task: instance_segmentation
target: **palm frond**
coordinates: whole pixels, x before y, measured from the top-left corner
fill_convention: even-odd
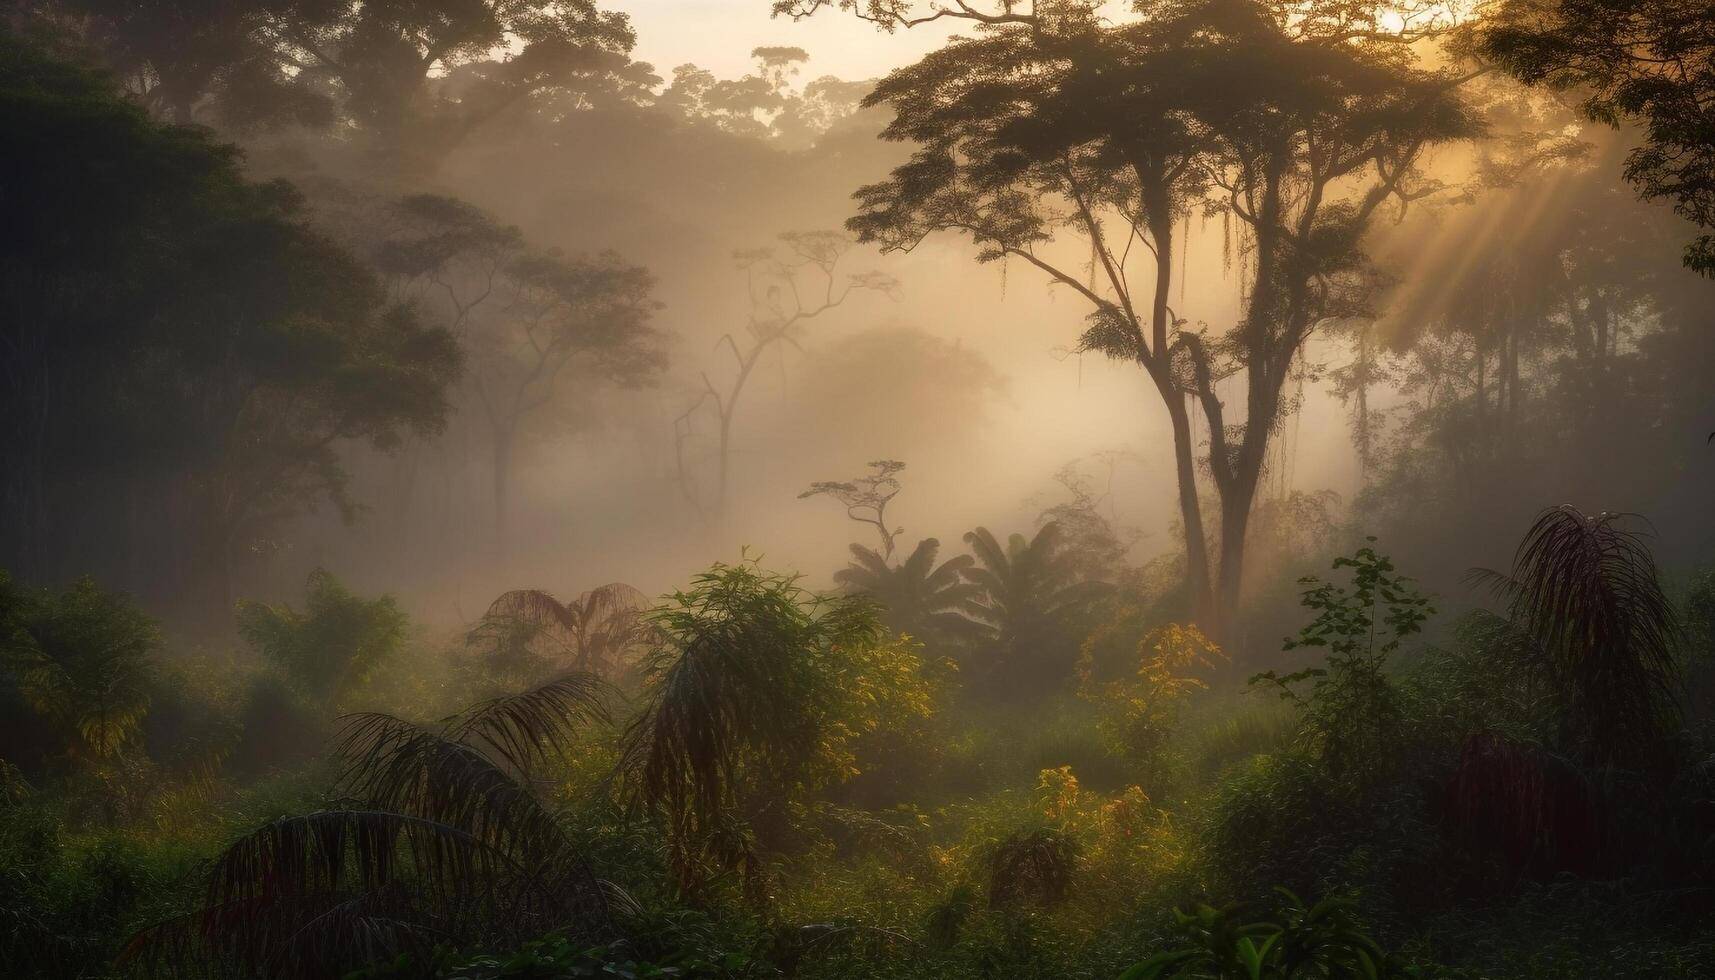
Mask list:
[[[211,965],[223,973],[258,977],[335,976],[413,946],[428,925],[439,943],[472,935],[475,928],[504,918],[516,910],[495,906],[507,896],[482,884],[497,870],[513,870],[506,857],[467,833],[421,818],[379,810],[326,810],[272,821],[233,842],[213,863],[203,910],[159,924],[133,938],[120,958],[123,963],[179,976]]]
[[[585,672],[572,672],[529,691],[495,698],[471,707],[451,721],[444,732],[448,739],[481,746],[498,756],[520,774],[529,773],[534,766],[566,750],[574,733],[592,722],[610,721],[606,705],[613,692],[612,686],[598,676]]]
[[[1507,604],[1512,617],[1541,647],[1552,665],[1565,703],[1563,733],[1569,748],[1603,765],[1638,760],[1667,734],[1675,708],[1671,688],[1677,669],[1673,653],[1679,628],[1672,606],[1662,590],[1653,557],[1640,534],[1617,526],[1627,515],[1604,513],[1588,516],[1565,504],[1542,513],[1518,548],[1510,576],[1476,569],[1468,577],[1493,589]]]

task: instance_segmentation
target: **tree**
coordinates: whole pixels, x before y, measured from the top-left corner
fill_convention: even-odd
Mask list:
[[[1125,630],[1127,616],[1094,633],[1084,642],[1078,666],[1079,696],[1102,709],[1101,731],[1116,750],[1142,766],[1147,777],[1157,774],[1165,742],[1177,727],[1182,706],[1192,693],[1208,686],[1197,674],[1215,668],[1225,655],[1194,627],[1171,624],[1149,631],[1136,644],[1123,666],[1132,669],[1113,678],[1103,676],[1115,665],[1097,663],[1107,633]]]
[[[0,658],[27,704],[58,730],[71,758],[97,765],[121,755],[133,743],[149,707],[154,668],[150,660],[160,645],[156,626],[126,595],[104,592],[86,577],[62,592],[33,594],[15,589],[4,573],[0,577],[0,616]]]
[[[300,613],[287,606],[271,606],[257,602],[240,603],[237,626],[244,639],[296,683],[318,705],[331,708],[348,700],[382,664],[396,656],[404,640],[408,619],[390,594],[369,601],[350,592],[326,570],[316,568],[306,581],[304,610]]]
[[[718,388],[705,371],[701,375],[703,391],[687,410],[675,420],[675,457],[680,487],[688,502],[703,517],[719,517],[725,509],[730,481],[733,424],[748,381],[764,353],[782,343],[798,347],[808,324],[842,305],[854,291],[878,291],[891,295],[898,285],[890,276],[874,271],[838,276],[838,266],[851,245],[845,235],[833,232],[787,232],[779,237],[789,253],[784,259],[768,248],[736,252],[735,257],[745,272],[752,309],[745,328],[747,346],[742,351],[733,333],[724,334],[715,346],[725,345],[735,359],[735,373],[725,385]],[[696,436],[696,416],[712,409],[717,427],[712,488],[703,487],[688,449]]]
[[[1289,407],[1281,392],[1309,335],[1326,322],[1363,315],[1371,281],[1360,245],[1372,214],[1390,199],[1404,203],[1436,188],[1417,172],[1425,148],[1475,132],[1455,94],[1457,79],[1415,68],[1401,55],[1402,45],[1446,25],[1435,4],[1416,5],[1401,13],[1403,29],[1386,30],[1377,12],[1336,3],[1312,5],[1270,0],[1142,4],[1139,21],[1108,27],[1089,4],[938,6],[920,15],[902,0],[837,4],[889,29],[947,17],[986,24],[980,37],[958,40],[882,81],[865,105],[890,105],[897,115],[883,136],[920,147],[889,181],[860,189],[852,229],[885,250],[909,250],[932,233],[952,231],[970,235],[983,261],[1017,258],[1081,297],[1090,310],[1082,348],[1140,364],[1161,396],[1172,424],[1188,577],[1200,621],[1216,629],[1240,601],[1246,529],[1271,435]],[[1226,335],[1207,339],[1169,308],[1177,224],[1194,209],[1240,223],[1249,257],[1243,317]],[[1221,504],[1218,555],[1200,503],[1190,410],[1193,400],[1209,421],[1208,470]],[[1091,263],[1088,277],[1047,248],[1062,238],[1080,238]],[[1147,292],[1133,286],[1129,268],[1134,244],[1142,244],[1152,273]],[[1223,388],[1228,378],[1243,381],[1244,422],[1233,420]],[[802,17],[832,3],[782,0],[776,12]]]
[[[986,626],[993,663],[987,681],[1012,690],[1042,690],[1038,685],[1065,679],[1076,655],[1077,639],[1069,635],[1074,615],[1085,610],[1092,601],[1109,591],[1105,583],[1079,579],[1067,562],[1060,525],[1051,522],[1042,526],[1032,538],[1013,533],[1004,547],[987,528],[980,527],[966,534],[964,540],[976,558],[976,564],[963,570],[967,579],[981,590],[981,604],[972,610],[973,618]]]
[[[1642,125],[1643,142],[1630,151],[1623,172],[1644,199],[1670,201],[1676,212],[1701,228],[1715,228],[1715,63],[1715,11],[1699,0],[1502,0],[1480,22],[1477,48],[1522,82],[1576,92],[1583,112],[1592,120],[1614,126],[1633,121]],[[1702,234],[1685,247],[1684,265],[1706,276],[1715,276],[1715,234]]]
[[[388,303],[378,282],[355,258],[307,228],[297,192],[283,181],[257,185],[243,179],[235,148],[215,143],[205,131],[161,125],[114,95],[107,74],[8,33],[0,36],[0,100],[17,129],[0,166],[0,220],[10,230],[0,248],[0,300],[10,312],[0,325],[7,383],[0,385],[6,423],[0,441],[6,517],[0,550],[20,573],[47,580],[94,568],[228,614],[237,565],[272,552],[282,525],[302,512],[328,503],[354,518],[343,454],[362,443],[386,452],[408,434],[434,433],[446,422],[446,389],[461,371],[459,354],[448,332],[423,326],[408,308]]]
[[[466,644],[480,653],[487,676],[528,682],[551,673],[574,669],[615,683],[636,666],[653,635],[646,618],[652,604],[640,590],[622,583],[612,583],[587,591],[565,604],[541,590],[514,590],[497,598],[466,637]]]
[[[380,149],[406,159],[447,149],[484,122],[530,98],[545,93],[590,94],[658,81],[628,59],[635,37],[626,14],[600,9],[593,0],[431,0],[408,3],[365,3],[354,0],[148,0],[142,4],[96,0],[42,0],[25,5],[38,19],[80,32],[105,53],[133,93],[180,124],[211,119],[239,127],[337,123],[380,138]]]
[[[659,107],[690,120],[711,123],[727,133],[756,138],[777,140],[788,147],[805,148],[843,119],[853,114],[871,85],[866,82],[848,82],[832,76],[821,76],[794,92],[792,82],[810,55],[802,48],[765,45],[751,51],[757,67],[753,73],[737,79],[717,79],[712,72],[689,63],[674,68],[672,81],[657,103]]]
[[[957,555],[936,566],[935,561],[940,545],[936,538],[923,539],[903,561],[895,567],[880,553],[855,543],[850,546],[854,560],[834,575],[835,582],[850,592],[868,597],[878,604],[881,621],[891,632],[916,638],[935,651],[964,645],[983,631],[983,625],[971,617],[984,614],[979,602],[980,589],[965,577],[975,560],[970,555]]]
[[[845,506],[848,517],[854,521],[873,525],[881,539],[883,547],[882,557],[884,561],[890,560],[894,552],[896,535],[904,532],[902,527],[889,527],[885,515],[886,506],[902,487],[895,475],[904,469],[905,464],[895,460],[880,460],[871,462],[872,473],[847,481],[818,481],[799,495],[799,499],[820,495],[831,496]]]
[[[610,252],[586,259],[528,246],[515,228],[504,226],[466,202],[433,195],[411,195],[396,206],[408,230],[381,243],[376,252],[377,265],[400,282],[407,295],[447,301],[454,331],[467,352],[470,381],[487,426],[490,441],[495,550],[504,557],[516,448],[526,424],[564,398],[563,382],[580,374],[628,388],[651,384],[665,367],[664,337],[650,322],[659,304],[652,299],[653,277]]]
[[[1385,672],[1390,658],[1398,652],[1405,638],[1418,633],[1435,611],[1410,579],[1396,574],[1392,560],[1367,545],[1332,562],[1334,569],[1350,569],[1350,589],[1312,577],[1303,578],[1302,606],[1317,616],[1284,644],[1287,651],[1303,648],[1327,650],[1323,663],[1282,676],[1271,670],[1254,675],[1249,683],[1265,682],[1301,711],[1301,738],[1336,778],[1360,789],[1378,777],[1398,742],[1403,713],[1398,691]]]

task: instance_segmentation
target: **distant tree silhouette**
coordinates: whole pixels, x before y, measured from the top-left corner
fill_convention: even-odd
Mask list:
[[[857,522],[869,524],[875,527],[883,545],[882,558],[890,561],[895,549],[895,537],[904,531],[902,527],[889,527],[885,514],[886,505],[903,489],[896,476],[906,465],[896,460],[881,460],[870,463],[873,473],[847,481],[818,481],[799,495],[800,499],[821,495],[831,496],[845,506],[848,517]]]
[[[515,228],[502,225],[474,206],[453,198],[424,194],[405,197],[395,205],[404,230],[380,243],[375,252],[376,265],[399,283],[403,295],[447,301],[452,328],[466,351],[470,382],[487,425],[490,446],[495,549],[504,558],[516,448],[527,423],[565,397],[567,381],[581,371],[602,382],[628,387],[652,384],[666,365],[663,335],[653,327],[653,277],[609,251],[593,257],[568,257],[555,250],[530,247]]]
[[[965,575],[975,562],[971,555],[958,555],[936,565],[940,542],[934,538],[926,538],[897,566],[890,564],[884,555],[858,544],[851,544],[852,562],[833,576],[836,582],[848,591],[870,597],[879,605],[882,622],[894,633],[911,635],[937,651],[963,646],[984,633],[985,624],[976,617],[986,616],[989,610],[980,603],[981,589]]]
[[[984,526],[967,533],[963,538],[977,561],[962,572],[981,592],[980,605],[972,609],[975,618],[986,627],[986,642],[993,659],[988,682],[1015,693],[1033,689],[1040,693],[1040,684],[1057,682],[1070,675],[1080,638],[1070,635],[1073,617],[1111,589],[1106,583],[1079,579],[1067,557],[1061,525],[1051,522],[1042,526],[1032,538],[1014,532],[1004,545]]]
[[[808,324],[842,305],[855,291],[875,291],[892,294],[898,284],[889,276],[873,271],[840,276],[838,267],[852,244],[841,232],[786,232],[779,237],[788,253],[782,257],[769,247],[734,253],[748,280],[752,309],[745,328],[744,348],[731,332],[722,336],[716,345],[731,351],[736,371],[725,384],[717,386],[706,371],[701,374],[703,391],[675,422],[675,455],[679,486],[687,501],[704,518],[720,517],[727,505],[733,443],[733,426],[739,404],[753,372],[764,353],[782,344],[798,347]],[[714,478],[705,485],[690,451],[697,434],[697,416],[713,413],[717,430],[713,455]]]

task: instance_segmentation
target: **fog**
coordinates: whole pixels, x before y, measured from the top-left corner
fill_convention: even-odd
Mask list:
[[[220,91],[185,111],[240,147],[248,176],[289,180],[305,198],[309,225],[364,260],[412,235],[397,202],[425,193],[463,202],[528,249],[577,256],[608,252],[645,271],[660,363],[628,383],[575,358],[510,435],[505,534],[499,534],[491,426],[484,422],[481,333],[506,317],[497,298],[459,314],[455,285],[419,271],[382,278],[431,325],[451,326],[466,350],[465,375],[448,388],[446,426],[380,454],[357,438],[336,443],[355,511],[304,498],[231,568],[231,596],[289,597],[312,568],[329,567],[365,590],[395,592],[421,620],[447,629],[471,622],[495,594],[523,586],[570,594],[612,580],[662,594],[710,561],[754,554],[825,589],[860,532],[830,499],[798,497],[814,481],[853,478],[879,458],[907,464],[888,517],[910,542],[932,535],[954,549],[967,529],[1032,530],[1045,509],[1071,498],[1056,477],[1066,467],[1092,482],[1135,567],[1184,551],[1170,418],[1140,365],[1081,345],[1091,309],[1076,289],[1015,256],[978,262],[980,247],[959,231],[931,232],[906,251],[846,239],[832,281],[838,293],[853,273],[885,274],[887,289],[862,289],[761,353],[730,426],[730,493],[718,509],[707,501],[717,453],[707,384],[725,392],[749,323],[784,280],[736,257],[763,247],[790,258],[783,233],[839,232],[859,209],[853,195],[909,159],[912,142],[878,139],[894,110],[855,104],[879,79],[972,31],[956,19],[888,33],[843,16],[771,17],[766,4],[651,2],[617,5],[636,37],[596,71],[448,130],[434,118],[477,105],[487,69],[524,49],[469,54],[426,72],[422,99],[455,100],[387,128],[356,117],[342,128],[224,123]],[[1422,393],[1397,390],[1416,348],[1462,297],[1490,289],[1477,273],[1516,243],[1556,236],[1575,198],[1604,193],[1625,210],[1626,236],[1671,242],[1678,224],[1664,204],[1636,205],[1620,174],[1628,134],[1590,128],[1555,98],[1488,77],[1467,84],[1483,134],[1439,141],[1414,160],[1420,192],[1387,205],[1366,230],[1370,282],[1357,317],[1328,317],[1294,356],[1257,500],[1333,493],[1337,536],[1293,557],[1309,568],[1365,533],[1392,537],[1442,589],[1466,566],[1505,561],[1504,535],[1425,532],[1421,522],[1464,524],[1469,512],[1377,504],[1416,451],[1399,423],[1424,407]],[[1496,533],[1552,502],[1574,502],[1590,510],[1643,510],[1679,526],[1672,541],[1708,541],[1695,483],[1709,468],[1695,453],[1695,413],[1679,413],[1676,460],[1626,486],[1605,485],[1602,467],[1566,466],[1549,482],[1486,509]],[[1247,315],[1252,246],[1208,191],[1173,222],[1180,234],[1168,304],[1181,329],[1230,340]],[[1705,287],[1694,275],[1674,278],[1669,251],[1630,284],[1626,343],[1635,349],[1660,328],[1656,290],[1680,305]],[[1362,457],[1349,378],[1360,333],[1395,362],[1364,387],[1385,448]],[[1052,265],[1106,296],[1087,239],[1065,226],[1034,247]],[[1187,397],[1203,495],[1212,494],[1207,426],[1196,397]],[[1128,250],[1124,272],[1143,291],[1153,275],[1142,246]],[[1550,398],[1558,369],[1541,359],[1523,388]],[[1221,399],[1243,412],[1243,376],[1216,380]],[[53,578],[81,570],[70,558],[41,565]],[[1099,15],[1122,26],[1138,15],[1111,4]],[[164,599],[170,578],[128,583]],[[802,267],[800,289],[826,286],[815,267]],[[1565,446],[1542,451],[1570,461],[1590,452]],[[1536,315],[1551,333],[1565,312]],[[1275,576],[1252,568],[1245,589]],[[1424,64],[1452,63],[1425,45]]]
[[[1715,116],[1715,11],[1706,0],[290,0],[11,0],[0,17],[0,977],[555,978],[1427,978],[1715,977]]]

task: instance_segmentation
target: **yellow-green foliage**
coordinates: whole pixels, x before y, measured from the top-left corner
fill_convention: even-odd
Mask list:
[[[1194,626],[1171,624],[1147,632],[1127,658],[1119,659],[1121,665],[1136,667],[1115,676],[1117,666],[1110,652],[1107,665],[1098,664],[1098,652],[1111,645],[1114,633],[1130,624],[1124,617],[1098,631],[1086,642],[1079,664],[1079,695],[1102,710],[1100,729],[1114,751],[1154,770],[1166,740],[1175,731],[1182,708],[1190,695],[1208,686],[1197,674],[1214,668],[1226,655]]]

